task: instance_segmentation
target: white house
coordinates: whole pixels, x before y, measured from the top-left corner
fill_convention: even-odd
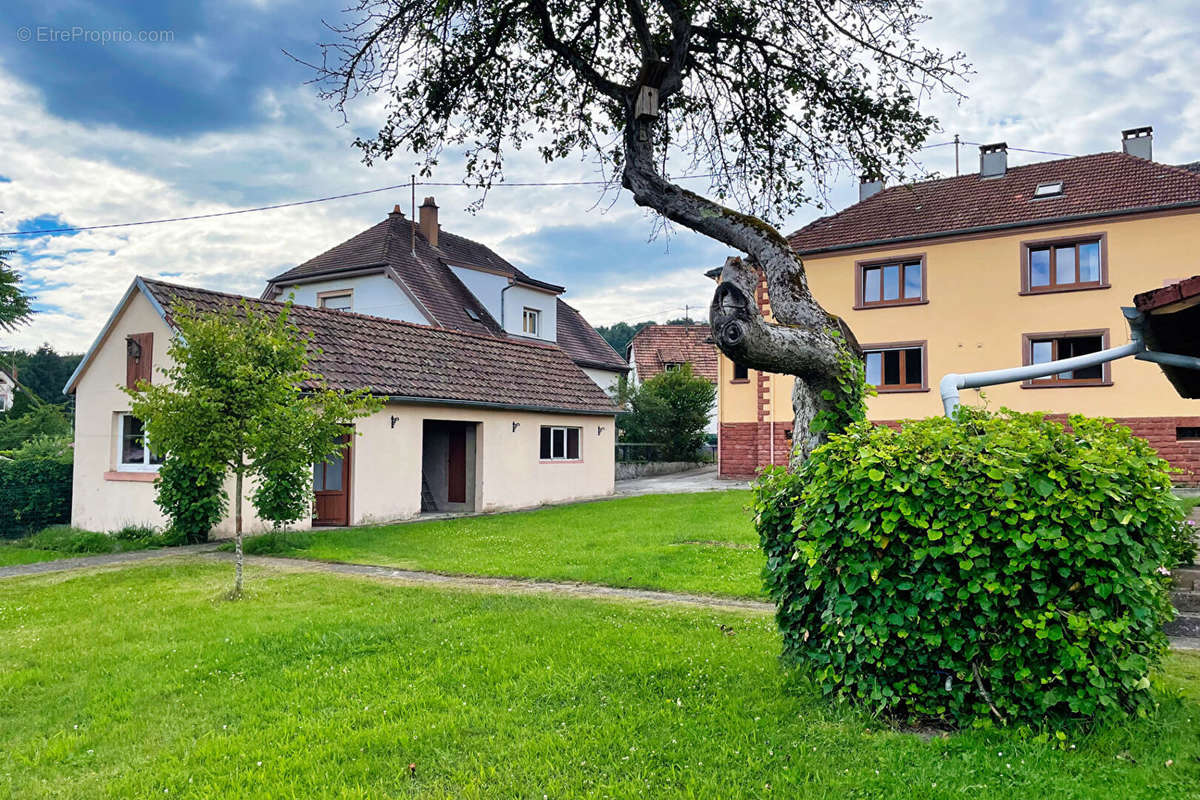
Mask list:
[[[12,377],[5,371],[0,368],[0,412],[6,412],[12,409],[15,396],[16,388],[16,384]]]

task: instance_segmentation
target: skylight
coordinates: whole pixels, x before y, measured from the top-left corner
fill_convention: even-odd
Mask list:
[[[469,307],[464,307],[464,310],[471,319],[475,321],[480,321],[480,316],[473,308]]]
[[[1063,180],[1039,183],[1032,195],[1036,198],[1052,197],[1063,194]]]

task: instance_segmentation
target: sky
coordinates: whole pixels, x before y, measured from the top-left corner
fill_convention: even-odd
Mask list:
[[[342,22],[345,1],[199,0],[187,3],[5,0],[0,39],[0,231],[27,231],[204,214],[394,186],[355,198],[215,219],[73,233],[0,238],[37,301],[34,322],[0,338],[0,347],[34,347],[46,341],[61,352],[85,351],[136,274],[257,296],[268,279],[383,219],[395,204],[409,209],[412,160],[402,157],[367,168],[351,145],[356,135],[370,136],[379,117],[378,102],[352,107],[349,124],[317,97],[310,71],[287,56],[318,57],[316,43],[332,37],[324,24]],[[1055,157],[1016,149],[1073,155],[1119,149],[1121,129],[1153,124],[1155,159],[1173,164],[1200,159],[1200,11],[1190,2],[935,2],[926,3],[922,41],[945,50],[963,50],[974,67],[960,99],[939,94],[922,102],[941,122],[928,141],[1008,142],[1010,165]],[[625,192],[605,197],[594,187],[496,188],[475,215],[466,210],[478,195],[463,186],[418,187],[418,198],[435,195],[444,229],[484,242],[532,276],[568,287],[564,296],[595,325],[683,316],[684,308],[706,310],[713,286],[702,274],[729,255],[725,247],[678,227],[665,236]],[[549,164],[521,153],[505,169],[511,182],[595,179],[594,165],[578,159]],[[781,224],[785,232],[857,200],[856,176],[845,173],[833,188],[828,209],[805,208]],[[954,147],[933,146],[919,152],[917,167],[932,174],[954,175]],[[452,184],[461,179],[449,159],[431,179]],[[965,145],[960,152],[963,172],[977,168],[977,148]]]

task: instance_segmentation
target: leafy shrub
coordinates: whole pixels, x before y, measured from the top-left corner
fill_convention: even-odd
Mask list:
[[[55,525],[42,529],[28,538],[25,543],[29,548],[69,553],[108,553],[114,550],[114,538],[106,533],[77,529],[67,525]]]
[[[171,522],[170,529],[175,540],[182,540],[188,543],[201,543],[206,541],[213,526],[224,516],[227,500],[223,485],[224,471],[196,466],[168,453],[159,469],[156,481],[156,503]]]
[[[955,420],[936,418],[910,423],[900,431],[858,422],[817,450],[797,475],[772,470],[756,488],[756,522],[768,560],[763,576],[775,603],[786,657],[809,665],[814,680],[829,694],[892,714],[970,722],[989,717],[1008,722],[1143,710],[1149,700],[1149,674],[1167,646],[1160,627],[1170,614],[1164,566],[1170,562],[1169,541],[1180,520],[1164,462],[1140,439],[1110,421],[1071,417],[1071,432],[1039,415],[964,409]]]
[[[42,458],[0,459],[0,537],[16,537],[50,525],[70,522],[72,479],[72,464],[68,459]]]
[[[261,467],[258,473],[259,481],[250,498],[260,519],[272,522],[276,530],[312,515],[313,490],[312,465],[306,460],[290,463],[296,459],[284,459]]]
[[[1168,564],[1175,566],[1187,566],[1196,563],[1199,548],[1197,538],[1199,533],[1195,524],[1189,520],[1183,520],[1174,530],[1169,537],[1167,544],[1169,556]]]
[[[37,434],[17,448],[0,453],[11,459],[16,460],[43,458],[55,459],[69,463],[73,461],[73,439],[70,435],[54,436],[42,434]]]
[[[686,363],[677,368],[665,371],[644,382],[641,386],[628,391],[628,400],[632,413],[620,417],[618,421],[622,441],[659,444],[660,458],[666,461],[697,461],[706,438],[705,430],[716,398],[716,387],[707,380],[694,375],[690,364]]]
[[[114,538],[125,545],[124,549],[140,549],[176,546],[187,543],[185,536],[174,528],[170,527],[163,531],[159,531],[152,527],[144,525],[128,525],[113,534]]]
[[[0,450],[9,450],[17,448],[35,436],[66,437],[71,436],[72,431],[70,418],[57,406],[45,405],[33,408],[26,413],[18,415],[16,405],[9,414],[0,414]],[[28,392],[17,392],[17,398],[28,397]]]

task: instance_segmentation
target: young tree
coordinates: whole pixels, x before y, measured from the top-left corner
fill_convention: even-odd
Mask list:
[[[661,459],[668,461],[693,461],[705,440],[705,431],[716,397],[716,387],[706,379],[694,375],[689,363],[678,368],[665,371],[646,381],[631,393],[629,401],[632,413],[622,418],[620,424],[625,438],[630,441],[654,443],[661,446]]]
[[[30,298],[20,288],[20,276],[7,262],[7,258],[13,254],[14,250],[0,250],[0,332],[10,332],[20,325],[28,322],[33,314]]]
[[[427,175],[448,146],[462,148],[467,181],[483,190],[502,180],[507,152],[530,144],[547,161],[589,153],[632,195],[635,202],[746,255],[726,261],[709,313],[715,341],[726,354],[746,367],[796,375],[794,459],[801,460],[822,440],[831,420],[844,424],[861,404],[860,349],[844,321],[826,312],[810,293],[802,262],[782,236],[756,213],[779,219],[820,194],[831,172],[846,164],[864,175],[899,176],[906,156],[922,144],[937,122],[918,108],[920,96],[938,87],[951,91],[966,68],[960,54],[945,55],[918,43],[915,31],[924,20],[917,0],[645,0],[447,0],[437,3],[359,0],[355,21],[336,29],[339,39],[322,46],[323,63],[315,67],[330,99],[341,111],[358,92],[386,94],[388,117],[375,138],[356,142],[368,163],[406,149],[423,155]],[[668,166],[709,175],[715,200],[685,189],[670,178]],[[765,277],[774,323],[764,320],[754,299],[760,273]],[[730,198],[746,211],[740,212],[721,204]]]
[[[356,417],[375,412],[382,404],[364,392],[342,393],[327,389],[322,378],[308,369],[310,340],[290,320],[290,303],[274,314],[246,301],[204,314],[185,307],[172,309],[177,333],[167,350],[174,365],[162,371],[166,382],[142,383],[129,391],[132,413],[144,421],[146,436],[154,448],[202,468],[234,474],[235,544],[235,597],[242,593],[243,484],[247,476],[259,477],[282,458],[309,463],[325,460],[342,446],[336,443]],[[290,434],[282,440],[278,435],[285,420]]]

